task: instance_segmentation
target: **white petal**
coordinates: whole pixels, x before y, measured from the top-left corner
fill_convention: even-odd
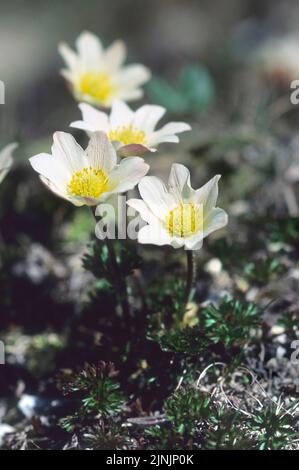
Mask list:
[[[58,50],[60,54],[64,60],[67,66],[73,71],[74,71],[78,70],[79,66],[79,60],[77,54],[65,43],[60,43],[58,47]]]
[[[87,31],[82,33],[81,33],[76,42],[77,49],[79,53],[80,58],[85,66],[86,68],[97,69],[101,66],[103,54],[102,51],[102,45],[100,39],[95,35]]]
[[[191,130],[191,126],[189,124],[182,122],[171,122],[167,124],[160,129],[159,132],[164,133],[167,135],[175,134],[180,133]]]
[[[84,156],[84,152],[80,145],[76,141],[72,135],[64,132],[55,132],[53,138],[54,142],[52,148],[52,153],[54,157],[58,159],[65,168],[72,174],[76,172],[81,170],[85,166],[86,162]]]
[[[166,109],[160,106],[152,105],[144,105],[137,110],[133,119],[132,125],[138,129],[144,130],[146,132],[152,132],[156,126],[158,122],[162,117],[165,113]]]
[[[227,225],[228,221],[228,216],[226,212],[222,209],[215,206],[207,216],[204,222],[204,231],[203,235],[204,239],[206,237],[213,232],[222,228]]]
[[[127,102],[137,100],[143,97],[144,93],[142,89],[138,88],[137,88],[133,90],[123,88],[118,91],[118,98]]]
[[[138,186],[141,197],[150,208],[151,210],[159,219],[164,220],[165,217],[169,212],[176,204],[175,199],[172,194],[169,193],[165,185],[162,180],[154,176],[146,176],[141,181]]]
[[[140,215],[143,220],[148,223],[152,223],[156,220],[156,216],[152,213],[150,209],[143,200],[139,199],[131,199],[127,201],[127,205],[131,207],[136,211],[139,212]]]
[[[6,147],[1,151],[0,156],[0,183],[2,182],[8,173],[13,163],[12,154],[12,152],[17,145],[18,144],[10,144],[10,145]]]
[[[190,181],[190,173],[188,169],[184,165],[180,164],[173,164],[171,168],[169,179],[169,186],[172,192],[177,196],[178,202],[183,202],[181,201],[188,200],[193,195],[195,191],[191,188]]]
[[[95,129],[94,126],[92,126],[86,122],[84,121],[82,121],[78,120],[80,121],[75,121],[71,123],[70,122],[70,127],[82,130],[88,132],[86,133],[91,133],[96,131],[99,129]]]
[[[185,240],[185,248],[189,250],[198,250],[202,248],[203,242],[203,234],[199,232],[191,237],[190,237]]]
[[[153,146],[158,146],[159,143],[179,143],[179,139],[177,136],[173,135],[164,135],[160,136],[159,131],[152,133],[151,135],[148,139],[150,145]]]
[[[9,169],[11,166],[13,162],[12,155],[14,150],[17,148],[18,144],[16,143],[12,143],[8,145],[0,152],[0,170],[5,169]]]
[[[151,224],[141,228],[138,234],[138,242],[142,244],[152,244],[160,246],[165,245],[170,245],[172,240],[170,236],[167,231],[163,228],[161,224],[155,223],[156,224]]]
[[[198,204],[202,204],[206,213],[208,213],[211,209],[215,207],[217,201],[218,195],[218,182],[222,175],[217,175],[213,178],[201,188],[195,191],[195,193],[193,197],[193,201]]]
[[[47,180],[48,180],[58,189],[56,191],[65,192],[67,185],[70,180],[72,175],[58,159],[51,155],[45,153],[41,153],[32,157],[29,159],[30,163],[34,170]]]
[[[47,186],[48,190],[49,189],[56,195],[78,206],[80,205],[80,206],[84,204],[80,203],[77,203],[72,201],[70,197],[69,197],[67,193],[66,188],[62,189],[62,188],[57,186],[54,182],[41,175],[40,176],[41,181]]]
[[[183,238],[177,237],[173,237],[171,240],[171,246],[176,249],[183,247],[185,243],[185,240]]]
[[[113,146],[104,132],[96,132],[92,134],[92,135],[86,151],[87,159],[90,166],[97,169],[102,169],[107,175],[115,167],[117,163],[117,159],[116,152]]]
[[[111,189],[111,193],[119,193],[127,191],[134,188],[140,181],[149,170],[149,165],[145,163],[143,159],[139,157],[127,157],[121,161],[119,165],[113,169],[109,176],[109,180],[108,184]]]
[[[125,126],[129,126],[131,123],[134,114],[133,112],[125,102],[118,100],[114,100],[112,104],[112,107],[110,117],[110,127],[113,131],[119,127]]]
[[[173,122],[167,124],[157,131],[154,132],[150,135],[149,140],[150,145],[156,145],[163,142],[168,142],[179,143],[179,138],[175,134],[183,132],[190,130],[191,128],[188,123],[178,122]]]
[[[114,72],[118,70],[124,62],[126,57],[126,47],[123,41],[119,40],[113,42],[111,46],[105,51],[104,58],[105,65],[107,70]]]
[[[143,84],[150,79],[151,75],[149,69],[144,66],[140,64],[134,64],[124,67],[121,71],[119,77],[119,82],[121,89],[126,90],[131,90]]]
[[[71,123],[71,127],[74,127],[90,131],[91,132],[101,131],[108,132],[109,128],[108,118],[107,114],[103,112],[98,110],[90,105],[82,102],[79,106],[80,111],[81,109],[83,121],[78,121]]]

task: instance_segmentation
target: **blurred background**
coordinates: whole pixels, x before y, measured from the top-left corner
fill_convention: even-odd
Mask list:
[[[246,81],[240,69],[235,70],[236,64],[248,65],[254,53],[266,39],[290,34],[297,31],[299,8],[296,1],[263,1],[229,0],[225,3],[205,1],[147,0],[141,2],[126,0],[102,1],[89,0],[87,4],[75,0],[71,3],[55,0],[51,2],[19,1],[1,2],[0,35],[1,79],[6,83],[6,106],[1,108],[1,140],[22,139],[27,143],[37,138],[46,138],[57,129],[67,129],[67,125],[77,112],[75,104],[67,92],[59,71],[62,66],[62,61],[57,52],[57,44],[63,40],[74,46],[74,41],[82,30],[89,30],[99,35],[106,47],[117,38],[122,38],[127,43],[129,54],[128,60],[144,63],[152,70],[154,75],[161,75],[172,80],[176,79],[184,65],[192,63],[203,63],[208,67],[217,83],[217,100],[226,99],[228,94],[234,94],[236,100],[241,87],[246,88],[252,86],[248,77]],[[252,70],[245,69],[251,80]]]
[[[54,376],[61,367],[75,368],[86,360],[105,359],[124,365],[119,379],[126,390],[146,390],[144,401],[149,410],[161,406],[161,400],[174,388],[178,378],[159,370],[160,353],[144,344],[144,351],[150,350],[145,362],[127,358],[125,337],[113,322],[108,300],[99,305],[91,294],[100,286],[92,273],[82,267],[82,259],[94,228],[94,221],[86,208],[78,209],[49,193],[27,162],[32,155],[50,150],[53,131],[69,131],[69,123],[80,118],[77,105],[60,73],[63,62],[57,51],[58,42],[65,41],[73,48],[76,38],[85,29],[98,35],[106,47],[119,37],[127,43],[129,63],[142,63],[151,69],[153,77],[146,86],[143,100],[130,103],[134,109],[144,103],[160,104],[168,109],[165,121],[186,121],[192,125],[192,131],[181,136],[179,145],[163,144],[156,154],[147,157],[153,174],[167,175],[172,161],[184,163],[191,169],[193,186],[197,187],[218,172],[222,174],[219,205],[230,214],[230,222],[222,243],[217,237],[201,252],[196,302],[217,301],[228,291],[264,307],[275,298],[279,298],[272,311],[267,310],[261,330],[269,332],[283,312],[298,312],[298,240],[299,118],[298,107],[290,103],[290,82],[299,78],[299,5],[297,0],[228,0],[224,2],[207,0],[107,0],[37,1],[3,0],[0,7],[0,78],[6,85],[6,104],[0,106],[0,149],[10,142],[18,142],[14,166],[0,187],[0,340],[5,340],[8,364],[0,374],[0,418],[14,427],[23,417],[32,418],[36,411],[36,397],[58,397]],[[156,265],[161,260],[161,250],[146,247],[142,252],[151,266],[144,272],[147,281],[159,278],[160,272]],[[178,254],[165,248],[163,259],[166,269],[184,272],[184,265]],[[72,133],[84,147],[88,143],[83,132],[72,129]],[[276,342],[265,355],[270,359],[281,345]],[[277,365],[286,371],[288,366],[282,362]],[[299,371],[289,372],[292,381]]]

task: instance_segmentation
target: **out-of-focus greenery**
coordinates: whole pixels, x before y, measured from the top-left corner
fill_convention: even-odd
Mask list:
[[[189,65],[183,69],[177,83],[172,85],[162,78],[156,78],[152,79],[149,87],[149,95],[153,102],[162,105],[171,112],[175,114],[186,114],[196,112],[202,112],[206,110],[212,105],[215,94],[215,88],[213,80],[209,71],[204,65]]]

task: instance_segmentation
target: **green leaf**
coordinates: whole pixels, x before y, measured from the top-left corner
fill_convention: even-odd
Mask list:
[[[181,76],[179,85],[183,95],[188,101],[190,108],[198,111],[202,111],[207,109],[211,105],[214,98],[215,93],[215,89],[213,81],[211,76],[207,68],[201,65],[189,65],[183,69]]]

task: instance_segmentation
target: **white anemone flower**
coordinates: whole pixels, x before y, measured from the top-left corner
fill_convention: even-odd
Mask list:
[[[292,80],[298,79],[299,73],[298,54],[299,56],[299,38],[298,34],[290,34],[285,36],[273,38],[269,38],[258,50],[255,56],[258,65],[263,73],[275,83],[289,87]]]
[[[176,134],[192,129],[189,124],[182,122],[170,122],[158,130],[155,130],[158,121],[162,118],[166,111],[163,107],[155,105],[145,105],[134,111],[125,103],[119,100],[114,100],[112,104],[112,108],[109,116],[104,112],[98,110],[87,104],[81,103],[79,107],[81,111],[83,120],[72,122],[69,126],[84,130],[90,133],[101,130],[106,132],[111,142],[113,142],[120,156],[141,155],[149,151],[154,152],[159,144],[163,142],[171,142],[178,143],[179,139]]]
[[[136,64],[123,66],[126,56],[126,45],[120,40],[116,41],[108,48],[104,50],[100,39],[95,35],[89,32],[82,32],[76,41],[76,53],[66,44],[62,42],[59,46],[59,51],[68,67],[60,72],[71,85],[74,96],[78,101],[82,101],[94,104],[103,107],[110,107],[112,103],[113,99],[121,99],[127,101],[135,100],[143,97],[143,92],[140,86],[150,79],[150,71],[144,66],[140,64]]]
[[[12,143],[8,145],[0,152],[0,183],[1,183],[9,171],[13,163],[13,157],[12,159],[13,152],[17,146],[17,144],[16,143]]]
[[[30,158],[30,162],[35,171],[39,173],[42,180],[54,193],[77,206],[87,205],[92,206],[104,201],[113,194],[122,193],[134,188],[148,171],[149,167],[141,157],[130,157],[117,164],[117,156],[114,148],[107,138],[106,134],[102,132],[94,133],[85,152],[71,135],[63,132],[56,132],[53,138],[52,155],[44,153],[39,154]]]
[[[199,189],[195,190],[191,187],[189,170],[183,165],[173,163],[170,174],[168,188],[159,178],[152,176],[147,176],[142,179],[138,186],[142,199],[131,199],[126,203],[136,210],[147,224],[140,229],[138,235],[138,241],[143,244],[170,245],[176,248],[184,247],[188,250],[196,250],[201,248],[203,239],[213,232],[227,225],[228,217],[225,211],[215,206],[218,195],[218,183],[220,175],[215,176],[209,182]]]

